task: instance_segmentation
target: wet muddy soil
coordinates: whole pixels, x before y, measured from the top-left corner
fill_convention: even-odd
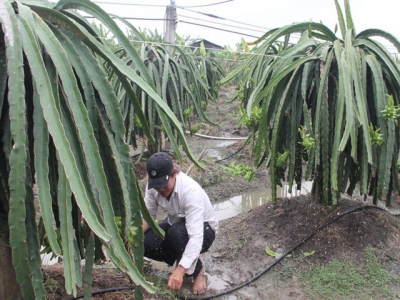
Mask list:
[[[391,273],[400,275],[400,225],[399,218],[384,211],[371,208],[359,210],[341,217],[320,230],[316,231],[320,226],[337,217],[342,213],[366,205],[364,201],[343,194],[339,208],[332,210],[326,206],[313,203],[308,195],[278,199],[276,207],[269,203],[245,210],[236,216],[221,221],[216,240],[208,252],[201,256],[205,264],[209,287],[206,295],[211,295],[232,289],[239,285],[244,287],[216,298],[225,300],[246,299],[319,299],[315,295],[305,290],[301,279],[293,272],[285,272],[290,268],[302,267],[312,264],[326,265],[334,260],[361,261],[365,258],[365,247],[372,247],[380,263]],[[210,150],[202,160],[206,169],[192,168],[189,174],[199,182],[208,193],[212,203],[269,186],[268,170],[265,166],[257,169],[254,180],[249,182],[243,178],[226,173],[221,166],[234,162],[252,165],[253,160],[248,148],[242,148],[243,141],[230,142],[221,146],[222,140],[206,143]],[[226,102],[233,97],[235,91],[233,87],[221,89],[221,96],[216,104],[209,104],[208,117],[216,123],[220,122],[219,126],[203,126],[199,133],[205,135],[227,137],[245,137],[249,133],[243,128],[237,127],[237,109],[234,104]],[[99,265],[95,270],[93,290],[130,285],[129,281],[116,269]],[[62,265],[43,266],[44,279],[55,284],[48,284],[49,299],[64,299],[68,296],[63,292]],[[164,286],[171,270],[167,267],[149,262],[146,268],[147,277],[157,285]],[[274,258],[266,253],[266,247],[273,249],[282,248],[284,253],[305,239],[296,249],[265,273],[266,268],[275,262]],[[121,291],[96,296],[92,299],[135,299],[132,291]],[[190,148],[196,156],[204,149],[205,143],[203,139],[196,136],[188,136]],[[147,183],[143,161],[135,164],[135,171],[142,187]],[[170,295],[160,292],[156,295],[145,294],[145,299],[171,299]],[[190,281],[186,279],[182,292],[190,297]],[[185,157],[180,170],[185,171],[189,169],[190,161]],[[397,201],[393,201],[392,210],[400,209]],[[216,162],[222,158],[228,157],[237,152],[233,157]],[[306,258],[303,253],[315,253]],[[49,288],[59,285],[52,292]],[[262,273],[256,281],[252,279]],[[307,240],[311,233],[315,234]]]

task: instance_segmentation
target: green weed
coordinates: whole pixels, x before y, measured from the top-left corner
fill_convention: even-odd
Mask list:
[[[242,250],[248,241],[248,239],[252,236],[246,235],[248,236],[241,237],[236,245],[236,247],[234,247],[233,251],[230,252],[229,257],[232,260],[236,257],[237,253]]]
[[[147,276],[147,278],[149,281],[154,283],[154,286],[156,290],[156,295],[160,296],[164,296],[162,297],[172,300],[178,300],[179,298],[179,296],[177,292],[172,291],[168,289],[167,285],[167,281],[157,277],[153,275],[149,275],[151,276]]]
[[[268,228],[273,229],[275,226],[275,222],[273,221],[271,221],[267,224]]]
[[[229,167],[223,166],[223,167],[227,172],[232,174],[241,176],[247,180],[250,181],[252,180],[255,174],[255,172],[253,168],[241,163],[237,164],[233,162],[228,166]]]
[[[393,298],[393,294],[390,290],[390,284],[400,283],[400,277],[391,274],[381,266],[373,252],[373,248],[367,248],[364,263],[360,265],[346,261],[334,261],[330,264],[326,266],[320,266],[312,265],[308,268],[300,271],[300,275],[305,292],[309,293],[313,298],[320,299],[388,299]]]
[[[241,250],[247,242],[250,237],[249,235],[245,236],[240,238],[238,243],[237,245],[237,249]]]

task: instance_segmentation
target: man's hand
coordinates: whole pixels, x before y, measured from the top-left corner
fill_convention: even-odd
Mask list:
[[[180,290],[183,281],[183,277],[186,272],[186,269],[179,265],[178,265],[176,269],[170,276],[168,282],[168,289],[172,290],[176,290],[176,291]]]

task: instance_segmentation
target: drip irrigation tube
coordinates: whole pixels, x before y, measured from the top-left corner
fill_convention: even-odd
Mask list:
[[[232,157],[237,154],[243,149],[244,149],[244,146],[242,146],[242,147],[237,150],[237,151],[230,155],[224,158],[216,160],[215,162],[218,162],[226,160]]]
[[[330,224],[344,216],[351,213],[365,209],[373,208],[388,212],[386,209],[377,206],[369,205],[364,205],[359,207],[348,210],[336,216],[319,227],[313,232],[299,242],[293,246],[283,254],[280,258],[276,259],[273,263],[250,279],[232,288],[210,295],[196,297],[182,296],[178,296],[179,299],[186,300],[200,300],[211,299],[219,297],[230,293],[240,289],[255,281],[264,274],[277,264],[285,257],[321,230],[328,226]],[[128,286],[126,287],[118,287],[99,290],[92,292],[92,295],[97,295],[116,291],[134,289],[134,286]],[[80,294],[75,297],[68,298],[63,300],[73,300],[83,298],[83,294]]]
[[[125,287],[120,287],[108,288],[95,291],[94,290],[91,294],[92,296],[113,292],[124,290],[131,290],[135,289],[135,286],[123,286]],[[83,294],[79,294],[75,297],[71,297],[63,299],[65,300],[73,300],[77,299],[84,298],[84,294],[82,293]]]

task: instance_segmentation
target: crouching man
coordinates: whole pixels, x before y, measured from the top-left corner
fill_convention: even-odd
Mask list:
[[[148,184],[146,189],[145,202],[147,207],[154,220],[159,206],[168,216],[158,225],[165,231],[165,239],[161,238],[150,229],[147,223],[143,221],[145,256],[158,261],[162,261],[171,266],[176,262],[176,267],[170,276],[168,282],[168,289],[176,291],[180,290],[185,274],[193,277],[194,282],[192,290],[193,294],[199,295],[205,293],[207,286],[207,281],[202,263],[199,256],[208,250],[214,241],[216,232],[219,226],[215,213],[208,196],[198,183],[175,167],[171,157],[165,153],[160,152],[151,156],[147,162]]]

